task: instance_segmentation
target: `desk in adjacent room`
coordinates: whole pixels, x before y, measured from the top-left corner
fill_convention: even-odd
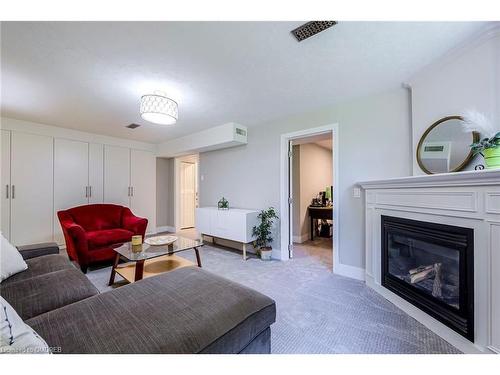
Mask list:
[[[328,207],[323,207],[319,206],[317,207],[313,206],[309,206],[308,209],[309,214],[310,218],[310,236],[311,242],[314,238],[314,220],[317,219],[333,220],[333,208],[332,206]]]

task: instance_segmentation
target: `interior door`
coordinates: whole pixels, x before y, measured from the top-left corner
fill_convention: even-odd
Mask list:
[[[156,232],[156,158],[152,152],[131,149],[131,208],[134,214],[148,219],[147,233],[151,233]]]
[[[88,182],[89,160],[89,144],[86,142],[56,138],[54,141],[54,231],[54,241],[60,244],[64,244],[64,237],[57,216],[58,211],[67,209],[73,207],[88,204],[89,195]]]
[[[45,136],[12,132],[11,146],[11,242],[15,245],[22,245],[40,242],[53,241],[53,216],[54,212],[53,197],[53,138]]]
[[[288,141],[288,172],[289,170],[288,177],[288,205],[289,209],[288,222],[288,241],[289,259],[293,258],[293,204],[294,206],[293,197],[293,145],[292,141]]]
[[[10,131],[1,130],[1,176],[0,174],[1,182],[1,208],[0,206],[1,214],[1,231],[4,237],[8,240],[10,240],[10,212],[11,208],[10,193],[10,158],[11,160],[10,149]]]
[[[130,207],[130,149],[116,146],[104,145],[104,203],[111,203]]]
[[[195,225],[196,192],[196,163],[181,161],[180,166],[180,182],[181,204],[181,229],[194,227]]]
[[[89,171],[89,203],[93,204],[98,203],[103,203],[104,187],[104,145],[91,143],[89,145],[89,155],[88,159]]]

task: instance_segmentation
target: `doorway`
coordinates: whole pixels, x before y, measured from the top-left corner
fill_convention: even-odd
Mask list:
[[[175,197],[176,215],[175,213],[176,223],[176,231],[193,229],[195,226],[195,211],[198,206],[198,155],[190,155],[181,157],[175,159],[175,177],[176,175]]]
[[[292,259],[297,255],[304,256],[310,254],[320,257],[322,262],[326,263],[334,272],[339,258],[338,236],[339,228],[338,214],[339,210],[338,188],[339,184],[338,173],[338,125],[334,124],[321,127],[313,128],[291,133],[283,134],[281,138],[281,203],[280,207],[281,217],[281,260]],[[311,159],[312,154],[322,154],[321,158]],[[300,162],[300,150],[304,159]],[[300,164],[302,164],[302,176],[300,176]]]

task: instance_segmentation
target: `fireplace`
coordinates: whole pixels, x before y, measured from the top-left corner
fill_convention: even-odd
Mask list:
[[[382,238],[382,285],[443,323],[471,341],[474,341],[474,299],[473,250],[474,242],[472,229],[387,216],[381,216]]]

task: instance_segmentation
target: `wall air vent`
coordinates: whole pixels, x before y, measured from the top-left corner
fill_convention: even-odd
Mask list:
[[[131,129],[135,129],[141,126],[141,125],[133,123],[124,127]]]
[[[294,35],[298,42],[300,42],[317,34],[337,24],[337,21],[312,21],[306,23],[291,31],[292,34]]]

